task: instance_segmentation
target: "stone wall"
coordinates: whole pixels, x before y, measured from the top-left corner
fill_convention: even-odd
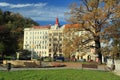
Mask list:
[[[119,70],[120,72],[120,60],[115,60],[115,70]],[[107,59],[107,66],[111,68],[112,63],[112,59]]]
[[[120,60],[115,60],[115,70],[119,70],[120,72]]]
[[[112,59],[107,59],[107,66],[110,67],[111,67],[112,63]]]
[[[41,65],[41,62],[40,61],[32,60],[33,61],[29,60],[4,60],[3,63],[5,66],[7,63],[11,63],[13,67],[37,67]]]

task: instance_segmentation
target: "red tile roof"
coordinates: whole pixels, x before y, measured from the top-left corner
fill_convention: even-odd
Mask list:
[[[65,28],[78,28],[82,26],[82,24],[67,24],[66,23]]]
[[[38,29],[43,28],[50,28],[52,26],[48,25],[46,26],[33,26],[32,28]]]

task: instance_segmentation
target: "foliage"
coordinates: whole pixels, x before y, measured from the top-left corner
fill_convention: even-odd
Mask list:
[[[19,58],[22,59],[31,59],[31,51],[24,49],[25,50],[20,50],[16,53],[19,53]]]
[[[120,0],[81,0],[80,3],[81,1],[81,5],[77,6],[77,4],[75,4],[75,3],[70,6],[70,12],[66,13],[68,16],[69,17],[71,17],[67,20],[73,23],[82,24],[82,28],[86,31],[89,31],[92,36],[91,38],[92,38],[95,43],[95,47],[94,45],[95,49],[97,55],[98,53],[98,57],[101,63],[102,63],[101,45],[101,33],[105,31],[105,29],[111,26],[111,22],[109,22],[114,20],[115,21],[120,18],[120,7],[119,3],[120,5]]]
[[[1,41],[0,44],[0,54],[2,54],[5,49],[5,47],[3,43]]]
[[[66,57],[70,57],[76,51],[76,47],[78,46],[76,44],[74,44],[74,42],[77,36],[75,36],[75,32],[74,29],[72,30],[72,29],[66,29],[64,30],[64,40],[63,40],[63,43],[64,45],[63,45],[63,53],[65,53],[65,55]],[[74,36],[73,36],[74,35]],[[78,38],[79,39],[79,38]],[[78,41],[79,41],[79,40]],[[76,42],[77,43],[77,42]],[[78,44],[79,44],[79,43]]]
[[[19,71],[12,71],[8,72],[4,71],[0,71],[0,80],[119,80],[120,78],[119,76],[117,76],[110,72],[98,71],[86,70],[70,69],[66,69],[60,70],[62,69],[58,70],[60,69],[56,70],[57,69],[53,70],[27,70],[23,71],[25,70]]]
[[[27,27],[32,27],[32,25],[37,25],[39,24],[32,20],[33,19],[23,17],[22,15],[18,13],[14,13],[9,11],[2,11],[0,8],[0,42],[4,43],[5,48],[4,55],[9,55],[14,54],[17,50],[21,50],[23,45],[23,29]]]
[[[111,47],[109,47],[110,51],[109,49],[110,54],[109,55],[116,58],[120,58],[120,19],[116,19],[118,20],[113,21],[115,20],[112,21],[113,24],[109,27],[105,29],[104,33],[105,35],[103,37],[105,41],[106,39],[106,42],[111,42],[110,46],[111,44]]]
[[[82,53],[88,53],[87,52],[87,50],[85,50],[90,48],[90,45],[86,44],[88,45],[85,44],[88,43],[88,40],[90,36],[87,34],[90,32],[84,31],[81,27],[81,25],[73,24],[69,25],[71,26],[69,29],[69,26],[68,28],[66,24],[66,28],[64,30],[64,36],[63,45],[64,43],[63,48],[63,53],[65,53],[65,55],[70,57],[70,56],[76,52],[83,52],[80,54],[82,55]]]

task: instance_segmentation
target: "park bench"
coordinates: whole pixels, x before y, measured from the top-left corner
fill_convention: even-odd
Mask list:
[[[82,64],[82,69],[85,68],[92,68],[97,69],[98,67],[98,65],[96,64]]]

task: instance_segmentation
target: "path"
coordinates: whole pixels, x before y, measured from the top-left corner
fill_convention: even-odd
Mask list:
[[[43,70],[52,69],[82,69],[81,64],[80,62],[47,62],[44,64],[48,64],[47,63],[52,65],[55,64],[63,64],[67,66],[63,67],[59,67],[47,68],[12,68],[11,70],[15,71],[16,70],[39,70],[43,69],[41,70],[45,69]],[[96,69],[88,68],[91,70],[101,70],[105,71],[105,66],[104,65],[100,65],[99,64],[98,69]],[[0,66],[0,70],[5,70],[7,69]]]

